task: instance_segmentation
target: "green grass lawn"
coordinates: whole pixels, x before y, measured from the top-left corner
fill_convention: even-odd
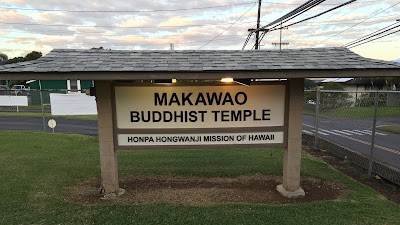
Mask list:
[[[396,125],[381,125],[383,126],[378,126],[377,129],[382,131],[389,132],[395,134],[400,134],[400,126]]]
[[[374,108],[372,107],[340,107],[342,108],[337,108],[329,110],[323,111],[321,113],[322,115],[331,116],[335,116],[353,118],[362,118],[373,117],[374,115]],[[378,117],[400,116],[400,107],[379,107],[377,113]]]
[[[97,139],[90,136],[25,132],[0,131],[0,213],[0,224],[173,224],[303,224],[399,224],[400,206],[385,199],[372,189],[361,184],[334,170],[324,163],[304,153],[302,159],[302,176],[318,178],[339,182],[347,190],[345,195],[339,200],[314,202],[301,204],[280,205],[225,204],[210,206],[194,206],[162,204],[122,205],[117,204],[83,205],[65,200],[70,187],[79,182],[100,177]],[[209,177],[236,177],[242,175],[261,174],[282,175],[282,149],[278,148],[269,149],[224,149],[184,150],[120,151],[118,154],[120,177],[137,175],[146,176],[167,175]]]

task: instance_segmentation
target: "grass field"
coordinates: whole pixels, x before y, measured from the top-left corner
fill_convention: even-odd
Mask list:
[[[352,118],[362,118],[373,117],[374,115],[374,108],[372,107],[340,107],[342,108],[337,108],[329,110],[323,111],[322,110],[322,115],[333,116],[345,117]],[[400,116],[400,107],[379,107],[377,113],[378,117]]]
[[[212,206],[194,206],[163,204],[125,205],[112,204],[92,205],[83,205],[65,200],[70,187],[79,182],[100,177],[97,139],[90,136],[23,132],[0,131],[0,213],[0,224],[173,224],[308,224],[399,224],[400,206],[385,199],[373,190],[332,169],[328,165],[304,153],[302,159],[302,176],[341,182],[347,192],[340,200],[286,205],[225,204]],[[282,175],[282,149],[272,148],[270,149],[230,149],[184,150],[122,151],[118,153],[120,177],[137,175],[146,176],[167,175],[209,177],[234,177],[258,173],[263,174]]]
[[[389,132],[395,134],[400,134],[400,126],[396,125],[398,126],[394,125],[385,125],[383,126],[378,126],[377,129],[382,131]]]

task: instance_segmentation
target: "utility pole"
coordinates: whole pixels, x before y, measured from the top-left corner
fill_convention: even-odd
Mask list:
[[[261,10],[261,6],[262,0],[258,0],[258,9],[257,24],[255,29],[248,29],[248,30],[250,33],[243,48],[243,50],[245,46],[250,38],[253,32],[254,33],[256,34],[255,44],[254,46],[256,50],[259,50],[260,48],[260,43],[259,45],[260,39],[259,41],[260,37],[259,33],[260,31],[265,32],[269,29],[260,29],[260,24]]]
[[[260,22],[261,10],[261,6],[262,0],[258,0],[258,8],[257,23],[256,39],[255,42],[256,42],[255,45],[255,50],[259,50],[259,30],[258,30],[260,27]]]
[[[282,42],[276,43],[278,42],[273,42],[272,45],[277,46],[279,46],[280,51],[282,48],[282,46],[286,46],[290,44],[287,42]]]
[[[281,20],[280,29],[280,39],[279,44],[280,42],[280,50],[281,52],[282,44],[282,22]]]
[[[286,46],[290,44],[287,42],[283,42],[282,44],[282,22],[281,20],[280,29],[280,34],[279,43],[273,43],[271,44],[275,46],[279,45],[279,49],[281,52],[282,46],[282,45],[286,45]]]

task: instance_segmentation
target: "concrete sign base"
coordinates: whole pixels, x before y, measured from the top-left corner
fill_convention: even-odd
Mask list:
[[[122,195],[126,192],[125,189],[120,188],[119,187],[118,192],[114,193],[116,192],[104,193],[103,196],[100,198],[103,200],[114,199]]]
[[[300,186],[297,190],[293,191],[289,191],[285,190],[282,184],[281,184],[277,186],[276,189],[279,193],[281,193],[284,197],[293,198],[301,197],[305,196],[305,192]]]

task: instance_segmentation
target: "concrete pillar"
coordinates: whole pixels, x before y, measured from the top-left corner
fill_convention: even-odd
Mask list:
[[[300,170],[302,143],[302,123],[303,103],[304,81],[303,77],[296,79],[289,79],[289,106],[288,129],[288,145],[284,152],[283,171],[283,184],[277,186],[277,190],[283,195],[287,197],[295,197],[304,196],[305,194],[304,190],[300,186]]]
[[[95,81],[96,97],[98,116],[98,134],[99,142],[100,158],[102,186],[103,195],[107,198],[111,197],[115,197],[121,194],[118,181],[118,175],[117,160],[116,151],[114,148],[113,125],[112,114],[112,93],[111,82],[103,81]]]

